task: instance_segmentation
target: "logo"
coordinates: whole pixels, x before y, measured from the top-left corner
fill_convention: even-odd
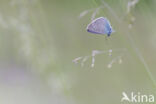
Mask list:
[[[154,95],[148,95],[139,93],[141,92],[136,93],[132,92],[129,94],[128,95],[124,92],[122,92],[122,95],[121,102],[125,102],[128,101],[126,102],[139,103],[143,103],[144,102],[149,103],[153,103],[154,101]]]

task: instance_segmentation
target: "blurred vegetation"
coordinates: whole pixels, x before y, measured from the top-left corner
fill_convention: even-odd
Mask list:
[[[0,95],[0,104],[54,104],[103,104],[107,103],[112,104],[120,104],[121,97],[123,91],[130,93],[131,92],[140,92],[143,94],[156,94],[156,72],[155,68],[156,56],[156,18],[156,0],[141,0],[132,7],[128,13],[127,11],[128,2],[132,0],[104,0],[105,4],[100,0],[0,0],[0,63],[0,77],[0,91],[2,92]],[[116,32],[111,35],[106,41],[105,36],[94,35],[86,32],[86,25],[91,22],[91,16],[94,11],[90,12],[80,19],[78,17],[83,11],[103,6],[95,17],[103,16],[108,18]],[[76,57],[90,55],[93,50],[98,50],[103,51],[113,49],[111,50],[123,48],[127,50],[122,58],[122,64],[118,64],[118,62],[113,63],[112,67],[108,69],[108,65],[111,60],[122,53],[112,51],[112,55],[111,57],[107,54],[101,54],[96,56],[95,61],[95,66],[91,68],[91,59],[89,59],[85,62],[83,67],[81,67],[80,63],[75,64],[71,61],[76,58]]]

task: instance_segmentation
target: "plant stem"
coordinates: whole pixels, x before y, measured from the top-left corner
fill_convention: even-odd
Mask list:
[[[156,89],[156,81],[155,81],[153,76],[151,72],[150,73],[150,69],[144,58],[139,50],[136,45],[133,39],[129,33],[128,31],[126,35],[127,36],[132,48],[133,48],[139,59],[142,63],[143,64],[148,75]],[[103,3],[103,4],[110,12],[120,25],[122,22],[118,16],[110,6],[103,0],[100,1]],[[92,0],[95,2],[96,2],[96,0]],[[124,27],[126,27],[125,25]],[[127,28],[126,30],[128,30]],[[96,4],[97,6],[97,3]]]

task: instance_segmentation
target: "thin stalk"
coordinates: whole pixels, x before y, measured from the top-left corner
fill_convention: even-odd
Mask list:
[[[130,34],[130,33],[127,32],[126,36],[127,36],[132,48],[133,48],[139,59],[142,63],[143,64],[148,75],[152,82],[156,89],[156,81],[155,81],[153,76],[151,72],[150,73],[150,69],[143,56],[137,47],[136,44]],[[122,22],[118,16],[112,8],[103,0],[100,1],[103,3],[103,4],[110,12],[116,20],[118,23],[122,23]],[[96,2],[96,0],[92,0],[95,2]]]

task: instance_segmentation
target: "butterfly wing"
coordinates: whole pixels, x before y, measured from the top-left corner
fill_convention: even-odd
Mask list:
[[[110,23],[109,22],[106,18],[102,17],[101,17],[99,18],[98,18],[92,21],[87,27],[87,31],[95,34],[109,34],[109,33],[111,29]]]
[[[112,28],[110,24],[109,20],[106,19],[106,22],[105,27],[108,32],[107,34],[109,37],[111,33],[115,32]]]

